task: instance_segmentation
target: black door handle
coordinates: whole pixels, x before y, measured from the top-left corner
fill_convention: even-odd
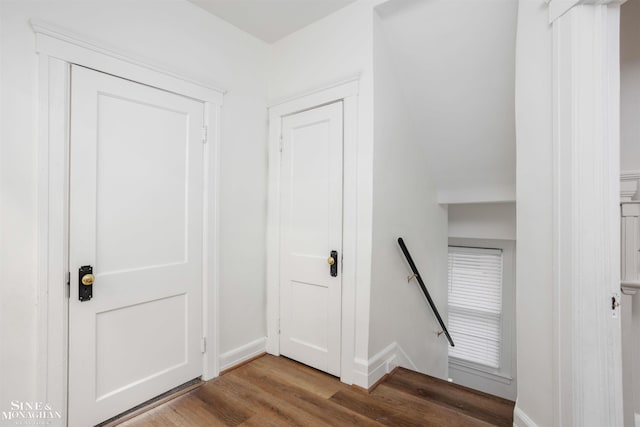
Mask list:
[[[95,279],[93,273],[93,269],[91,265],[87,265],[79,268],[79,300],[83,302],[88,301],[92,299],[92,286]]]
[[[338,268],[338,252],[334,250],[330,252],[330,256],[328,260],[328,262],[330,266],[330,273],[331,277],[335,277],[337,276]]]

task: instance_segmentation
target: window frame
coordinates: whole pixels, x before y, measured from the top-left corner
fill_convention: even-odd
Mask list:
[[[501,250],[503,258],[502,287],[501,339],[500,354],[500,365],[497,369],[481,364],[461,359],[448,355],[448,361],[449,369],[454,369],[509,385],[515,380],[516,364],[515,329],[515,240],[492,239],[460,238],[449,237],[448,242],[448,247],[460,247]]]

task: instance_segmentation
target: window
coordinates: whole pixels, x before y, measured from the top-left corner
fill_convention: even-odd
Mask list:
[[[448,328],[455,342],[455,348],[449,347],[449,356],[448,360],[449,378],[456,383],[515,401],[517,393],[515,331],[515,241],[499,239],[459,238],[449,237],[449,251]]]
[[[448,258],[448,297],[449,311],[448,320],[450,332],[455,343],[455,347],[450,347],[449,353],[450,357],[480,365],[496,371],[501,369],[503,304],[503,250],[497,249],[450,246]]]

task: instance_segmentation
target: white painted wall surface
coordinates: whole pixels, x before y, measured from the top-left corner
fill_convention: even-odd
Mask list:
[[[621,12],[620,58],[621,110],[621,171],[635,171],[640,170],[640,0],[629,0],[622,5]]]
[[[449,237],[486,239],[493,239],[516,240],[516,203],[494,203],[486,204],[482,203],[480,204],[452,204],[448,206],[448,230]]]
[[[405,96],[409,114],[415,123],[415,130],[426,150],[432,176],[437,184],[440,203],[457,203],[515,201],[514,63],[517,5],[517,0],[502,0],[480,1],[456,0],[402,1],[396,0],[385,3],[379,7],[392,52],[391,59],[396,66],[400,89]]]
[[[372,357],[396,341],[419,371],[446,379],[448,343],[445,336],[436,336],[440,328],[425,298],[416,282],[407,283],[406,277],[412,274],[397,243],[397,237],[403,237],[435,303],[446,323],[447,303],[447,207],[438,204],[435,182],[426,163],[426,153],[417,135],[400,87],[384,28],[377,14],[374,18],[374,156],[373,179],[373,240],[369,353]]]
[[[554,426],[554,388],[553,381],[554,371],[553,288],[552,179],[553,175],[552,136],[552,41],[547,8],[542,0],[520,0],[519,5],[516,50],[516,130],[517,152],[516,202],[517,208],[516,287],[517,363],[518,393],[514,424],[523,427],[528,419],[539,426]]]
[[[358,102],[357,144],[358,156],[358,226],[357,259],[345,262],[357,262],[356,306],[356,331],[355,358],[368,360],[369,310],[369,296],[371,265],[371,215],[373,148],[373,118],[372,9],[377,0],[360,0],[280,40],[272,45],[271,69],[269,75],[269,98],[272,103],[309,92],[360,74]]]
[[[377,0],[360,0],[272,44],[272,65],[269,75],[269,100],[273,103],[311,91],[358,75],[362,76],[360,88],[360,98],[364,98],[361,105],[371,109],[372,62],[372,9]]]
[[[0,318],[2,345],[0,349],[0,409],[4,410],[11,399],[33,400],[37,380],[36,375],[36,219],[38,103],[37,72],[38,68],[34,36],[27,20],[38,18],[87,36],[140,58],[203,81],[212,81],[229,91],[225,97],[222,115],[220,221],[220,351],[225,352],[265,336],[264,289],[264,245],[266,185],[261,185],[266,175],[266,67],[269,51],[267,45],[183,0],[150,1],[144,0],[125,1],[3,0],[0,41],[2,82],[0,162]]]

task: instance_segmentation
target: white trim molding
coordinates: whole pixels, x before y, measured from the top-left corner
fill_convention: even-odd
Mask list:
[[[68,301],[66,285],[68,265],[68,166],[69,162],[68,143],[70,64],[63,61],[46,56],[39,58],[39,96],[40,100],[39,123],[38,167],[38,319],[39,328],[37,345],[38,381],[37,386],[38,400],[45,401],[57,408],[67,408],[67,398]],[[66,425],[67,411],[63,411],[62,424]]]
[[[620,299],[620,246],[619,73],[619,5],[605,1],[597,4],[576,4],[553,21],[554,144],[554,342],[556,350],[554,372],[554,424],[561,425],[623,425],[623,399],[620,308],[612,305],[612,298]]]
[[[280,194],[280,142],[282,117],[329,103],[339,101],[343,102],[344,125],[343,184],[343,240],[341,346],[341,381],[349,384],[353,383],[354,369],[356,314],[356,280],[358,276],[357,254],[358,231],[357,210],[358,192],[357,167],[358,161],[357,138],[357,108],[359,85],[358,77],[329,85],[322,89],[311,91],[304,95],[269,107],[269,148],[267,228],[266,259],[267,303],[267,352],[274,355],[280,355],[278,323],[280,307],[279,302],[280,291],[279,282],[280,214],[279,208]]]
[[[216,84],[202,82],[172,71],[167,70],[149,61],[142,61],[120,48],[109,46],[85,36],[38,19],[31,19],[30,24],[36,36],[36,53],[45,53],[49,56],[73,63],[138,82],[144,81],[148,85],[156,87],[200,100],[204,100],[218,105],[222,105],[225,90],[218,88]]]
[[[401,367],[415,371],[418,371],[415,365],[400,346],[395,341],[367,360],[356,358],[354,361],[354,379],[353,384],[366,389],[370,388],[386,375],[398,367]]]
[[[262,337],[257,339],[239,347],[221,354],[219,359],[220,367],[220,372],[238,365],[254,357],[266,352],[266,337]]]
[[[516,402],[514,410],[514,416],[513,427],[538,427],[536,423],[520,408]]]
[[[581,0],[548,0],[549,8],[549,22],[552,23],[573,7],[580,3]]]
[[[593,5],[597,4],[600,5],[615,4],[619,5],[625,2],[627,0],[547,0],[549,7],[549,23],[553,23],[574,7],[581,5]]]
[[[495,203],[516,202],[516,196],[515,185],[509,185],[498,188],[486,189],[478,189],[443,191],[438,191],[437,196],[438,203],[442,205],[449,204],[462,204],[485,203]]]
[[[620,176],[621,176],[621,180],[627,181],[628,180],[640,180],[640,170],[634,170],[632,171],[621,171]]]
[[[640,180],[640,171],[623,171],[620,175],[620,201],[625,202],[634,200],[638,197],[637,193]]]
[[[38,204],[38,319],[39,329],[37,345],[38,369],[37,400],[47,402],[57,408],[67,408],[68,312],[67,280],[68,268],[68,229],[69,119],[70,65],[74,64],[90,68],[195,99],[202,102],[205,108],[205,124],[209,129],[205,149],[204,221],[203,266],[203,334],[210,344],[203,356],[203,378],[208,379],[218,375],[218,262],[218,219],[220,120],[223,92],[147,63],[136,60],[96,42],[89,42],[87,38],[39,21],[31,21],[35,33],[39,67],[39,109],[38,182],[37,200]],[[67,425],[67,415],[64,410],[62,424]]]
[[[356,75],[340,81],[304,92],[293,97],[289,97],[273,101],[269,103],[270,107],[270,112],[274,112],[296,110],[303,110],[308,108],[309,99],[314,99],[313,103],[319,103],[319,105],[335,101],[335,100],[358,95],[360,75]]]

